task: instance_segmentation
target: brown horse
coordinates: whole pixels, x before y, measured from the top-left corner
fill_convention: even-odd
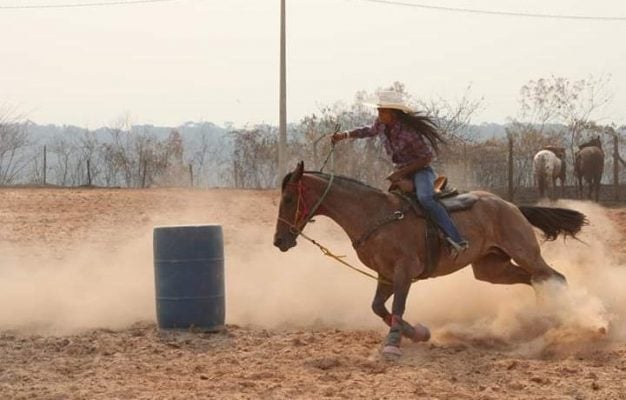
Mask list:
[[[594,192],[594,196],[596,203],[599,199],[600,186],[604,165],[604,154],[599,136],[579,146],[579,150],[575,155],[575,172],[577,179],[577,191],[579,198],[583,198],[583,177],[588,186],[588,199],[592,199],[592,191]]]
[[[390,327],[383,350],[383,354],[400,355],[399,347],[402,335],[416,341],[429,340],[429,329],[419,324],[414,327],[402,319],[411,282],[450,274],[470,264],[477,279],[497,284],[512,284],[521,283],[529,285],[551,279],[565,282],[564,276],[549,266],[542,257],[532,224],[540,228],[548,239],[555,239],[559,234],[574,236],[586,222],[585,215],[573,210],[542,207],[518,207],[488,192],[471,192],[462,196],[475,201],[472,207],[452,214],[455,223],[470,243],[469,250],[457,255],[452,254],[445,248],[440,248],[437,263],[432,271],[426,267],[425,219],[412,210],[405,197],[379,190],[352,179],[318,172],[305,172],[301,161],[295,170],[285,175],[273,244],[283,252],[295,246],[297,237],[310,219],[316,215],[327,216],[340,225],[350,238],[361,262],[378,273],[378,283],[372,306],[373,311]],[[385,302],[394,294],[391,313],[386,309]]]

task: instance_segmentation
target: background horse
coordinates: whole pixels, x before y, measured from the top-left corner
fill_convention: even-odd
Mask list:
[[[549,240],[561,234],[574,236],[586,222],[585,215],[573,210],[542,207],[518,207],[488,192],[472,192],[466,196],[476,200],[470,209],[453,213],[453,220],[470,243],[468,250],[455,256],[445,248],[439,248],[438,261],[433,270],[426,270],[426,231],[424,218],[411,210],[406,198],[374,188],[349,178],[328,175],[320,172],[305,172],[301,161],[294,171],[286,175],[283,180],[274,243],[283,252],[295,246],[299,234],[313,216],[322,215],[329,217],[342,227],[349,237],[362,263],[378,273],[378,283],[371,309],[391,327],[385,341],[384,354],[398,354],[402,334],[414,341],[428,340],[430,334],[427,328],[421,325],[413,326],[402,319],[409,290],[413,281],[450,274],[470,264],[477,279],[493,283],[506,284],[522,283],[529,285],[551,279],[564,282],[564,276],[549,266],[541,256],[538,242],[531,224],[540,228]],[[391,313],[386,309],[385,302],[394,294]]]
[[[579,198],[583,198],[583,177],[588,186],[588,198],[591,199],[593,190],[596,203],[599,199],[600,186],[604,165],[604,154],[599,136],[597,137],[579,146],[579,150],[575,155],[575,174],[577,178],[577,191]]]
[[[563,196],[566,169],[565,166],[565,148],[554,146],[546,146],[533,156],[533,171],[540,198],[543,198],[546,194],[546,190],[550,199],[557,199],[556,193],[557,179],[560,179],[561,187],[561,196]]]

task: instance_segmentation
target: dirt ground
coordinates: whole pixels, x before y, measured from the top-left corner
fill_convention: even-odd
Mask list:
[[[560,205],[582,210],[591,219],[579,242],[559,240],[541,245],[547,261],[569,278],[569,290],[558,298],[538,301],[531,288],[490,285],[474,280],[469,268],[450,276],[416,283],[411,293],[405,318],[430,326],[433,335],[430,343],[403,343],[401,359],[386,361],[379,355],[386,328],[369,310],[376,283],[333,262],[306,242],[283,254],[271,246],[278,196],[275,191],[0,188],[0,399],[357,399],[626,399],[626,209],[606,209],[589,203],[569,202]],[[225,238],[227,330],[217,333],[159,331],[155,322],[152,232],[157,225],[222,224]],[[322,219],[306,229],[311,235],[358,266],[346,236],[333,224]]]

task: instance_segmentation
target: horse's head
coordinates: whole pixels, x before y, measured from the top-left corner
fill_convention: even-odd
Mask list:
[[[276,228],[274,239],[274,245],[284,252],[295,246],[297,237],[304,224],[308,214],[306,207],[303,201],[303,187],[301,181],[304,170],[303,162],[300,161],[293,172],[288,173],[283,179],[281,187],[281,197]]]

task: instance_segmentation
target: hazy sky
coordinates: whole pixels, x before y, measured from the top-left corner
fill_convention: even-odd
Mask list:
[[[81,8],[10,9],[1,7],[20,5],[52,5],[86,3],[98,0],[0,0],[0,24],[3,36],[0,54],[0,105],[16,109],[38,123],[72,124],[92,128],[111,124],[122,115],[130,114],[132,122],[172,126],[191,120],[198,121],[278,124],[279,0],[176,0],[168,2]],[[474,97],[484,97],[484,106],[473,122],[502,122],[518,113],[518,89],[529,80],[554,75],[577,79],[611,73],[611,90],[616,94],[612,106],[603,113],[604,121],[626,122],[626,21],[593,21],[484,15],[433,10],[359,0],[287,0],[287,51],[288,121],[294,122],[326,105],[341,101],[351,103],[355,93],[402,81],[413,96],[459,98],[470,83]],[[626,17],[626,2],[614,0],[583,1],[579,0],[402,0],[408,3],[503,11],[569,15]]]

